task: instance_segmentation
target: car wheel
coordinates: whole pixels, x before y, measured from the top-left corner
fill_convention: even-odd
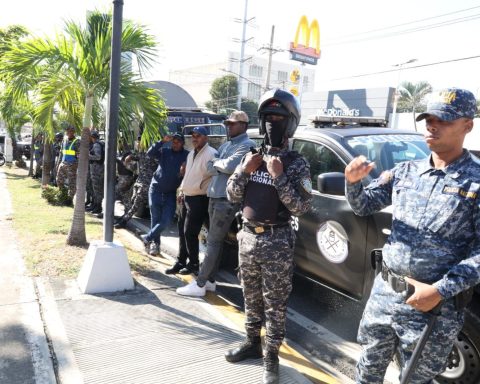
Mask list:
[[[478,384],[480,380],[480,322],[478,318],[467,310],[465,322],[464,326],[455,343],[452,351],[449,356],[446,370],[433,381],[437,384]]]

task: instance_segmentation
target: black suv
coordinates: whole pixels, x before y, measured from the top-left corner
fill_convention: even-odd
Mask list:
[[[391,206],[371,216],[362,217],[355,215],[349,206],[344,193],[345,180],[344,175],[345,166],[356,156],[363,155],[377,164],[369,178],[364,180],[365,185],[380,175],[382,171],[390,169],[400,162],[426,158],[430,152],[424,141],[423,135],[414,131],[407,131],[387,128],[354,126],[333,126],[328,127],[299,127],[291,141],[292,149],[299,152],[309,161],[313,187],[313,202],[311,210],[301,217],[293,217],[292,224],[297,234],[295,252],[296,272],[345,296],[365,303],[370,293],[375,275],[371,255],[373,250],[382,248],[390,232],[392,218]],[[480,380],[480,307],[479,292],[478,288],[467,310],[466,322],[448,362],[448,369],[437,379],[437,383],[461,383],[478,384]],[[252,138],[259,140],[259,135],[251,134]]]

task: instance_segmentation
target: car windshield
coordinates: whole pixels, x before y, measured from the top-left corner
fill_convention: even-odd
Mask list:
[[[368,135],[349,137],[346,142],[351,148],[356,156],[363,155],[369,160],[375,162],[376,166],[376,172],[380,173],[385,170],[391,169],[397,164],[404,161],[423,159],[429,155],[430,151],[424,140],[423,135],[419,134],[376,134],[372,135]]]

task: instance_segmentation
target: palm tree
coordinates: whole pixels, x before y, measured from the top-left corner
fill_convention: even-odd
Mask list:
[[[399,111],[412,111],[413,116],[415,131],[417,131],[416,120],[416,112],[421,112],[419,111],[425,110],[425,106],[424,99],[426,95],[432,92],[432,86],[427,82],[421,82],[415,83],[407,82],[403,82],[399,88],[400,95],[399,102]]]
[[[111,15],[94,11],[88,15],[86,27],[71,21],[66,22],[64,35],[57,35],[55,40],[44,38],[34,38],[21,44],[3,57],[0,64],[0,71],[5,69],[18,84],[19,89],[22,89],[22,79],[24,72],[34,68],[37,72],[35,91],[36,96],[35,119],[40,122],[46,132],[50,143],[54,135],[54,121],[57,110],[61,110],[75,127],[81,127],[81,140],[76,182],[77,190],[72,224],[67,239],[67,244],[72,245],[83,246],[87,244],[85,230],[85,194],[88,164],[89,138],[92,121],[98,120],[101,112],[101,105],[108,93],[112,30]],[[124,23],[122,34],[122,52],[136,57],[140,71],[138,75],[132,73],[127,65],[122,65],[120,93],[120,121],[118,129],[125,132],[125,137],[129,131],[133,120],[141,120],[144,127],[143,141],[145,145],[161,137],[159,127],[163,126],[166,118],[166,109],[162,100],[155,90],[149,88],[140,80],[139,75],[153,63],[155,43],[153,37],[145,32],[143,27],[128,21]]]

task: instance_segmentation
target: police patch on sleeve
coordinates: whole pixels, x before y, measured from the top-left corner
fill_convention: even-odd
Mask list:
[[[305,192],[306,192],[309,194],[313,193],[312,192],[312,183],[310,178],[305,178],[301,180],[300,183]]]

